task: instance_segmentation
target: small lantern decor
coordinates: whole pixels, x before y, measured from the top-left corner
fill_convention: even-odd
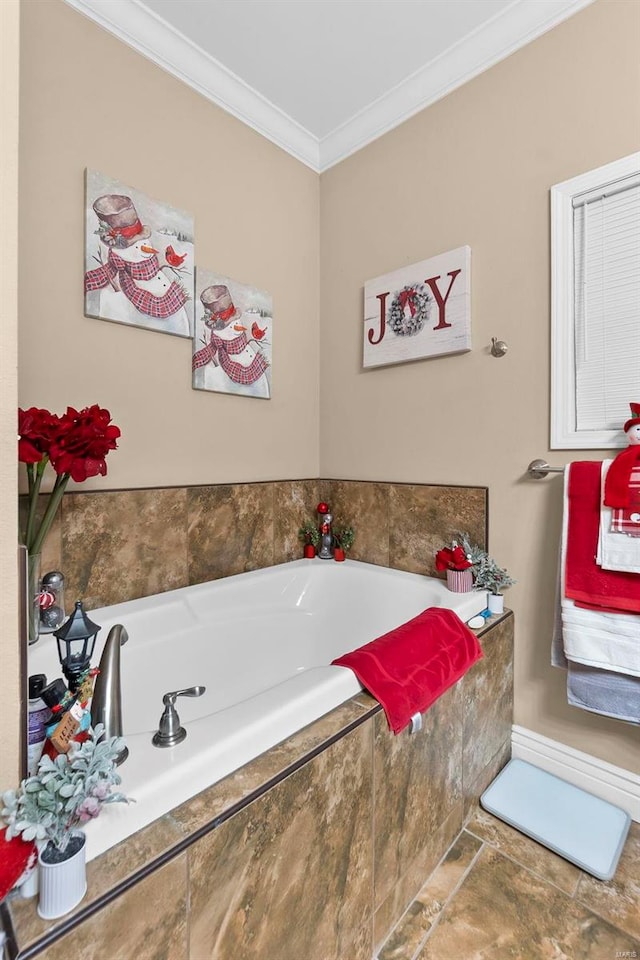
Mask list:
[[[83,609],[83,601],[77,600],[74,611],[60,628],[54,632],[58,645],[58,653],[63,672],[68,681],[71,692],[76,693],[83,677],[89,669],[97,634],[101,628],[90,619]]]

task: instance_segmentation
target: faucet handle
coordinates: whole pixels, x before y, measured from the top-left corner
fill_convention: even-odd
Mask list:
[[[207,687],[201,686],[196,686],[188,688],[180,690],[166,693],[163,697],[163,703],[165,706],[174,705],[177,697],[179,696],[200,697],[205,693]]]
[[[187,735],[186,729],[180,725],[180,720],[175,706],[175,702],[178,696],[198,697],[203,695],[207,689],[203,686],[196,686],[176,691],[167,692],[163,697],[164,710],[160,720],[158,729],[152,738],[153,744],[158,747],[171,747],[183,741]]]

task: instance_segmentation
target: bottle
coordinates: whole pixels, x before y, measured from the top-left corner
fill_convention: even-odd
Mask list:
[[[46,738],[46,729],[51,717],[51,712],[41,697],[42,690],[47,686],[47,680],[45,674],[36,674],[28,677],[28,739],[27,758],[28,776],[36,775],[39,762]]]
[[[77,695],[72,694],[62,679],[58,678],[43,689],[41,696],[45,703],[50,709],[50,715],[46,727],[47,740],[43,751],[49,756],[53,758],[58,754],[68,752],[72,742],[82,727],[83,721],[88,725],[90,721],[89,712],[84,710],[78,700]]]

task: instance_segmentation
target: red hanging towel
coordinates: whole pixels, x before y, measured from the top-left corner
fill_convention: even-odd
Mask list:
[[[628,572],[604,570],[595,563],[600,519],[600,495],[601,461],[586,461],[570,463],[567,494],[568,510],[565,564],[565,595],[579,606],[613,612],[640,612],[640,575]]]
[[[431,607],[409,621],[367,644],[331,662],[335,665],[351,668],[364,687],[383,705],[391,729],[397,734],[407,725],[414,714],[425,711],[477,661],[484,655],[475,634],[450,609]]]

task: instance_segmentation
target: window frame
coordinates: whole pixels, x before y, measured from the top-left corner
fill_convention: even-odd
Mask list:
[[[574,249],[574,196],[603,187],[617,180],[640,173],[640,152],[637,152],[555,185],[550,189],[551,219],[551,387],[550,410],[550,449],[592,449],[617,448],[627,446],[621,423],[618,430],[577,430],[575,413],[576,393],[575,370]]]

